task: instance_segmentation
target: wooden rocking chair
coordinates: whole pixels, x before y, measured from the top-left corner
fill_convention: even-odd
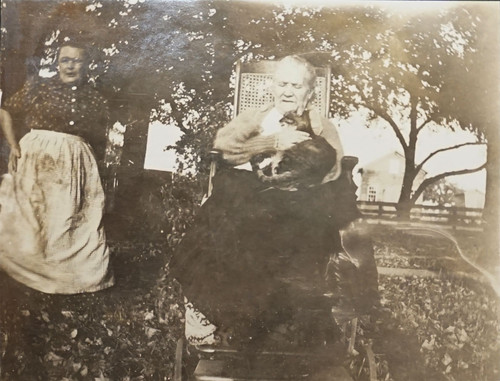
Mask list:
[[[233,118],[248,109],[256,109],[267,105],[273,102],[273,97],[270,90],[273,74],[277,61],[264,60],[262,61],[246,63],[238,61],[236,67],[236,75],[234,101]],[[317,109],[322,116],[329,117],[330,89],[330,83],[331,71],[329,66],[324,67],[316,67],[316,74],[315,95],[313,98],[313,107]],[[221,160],[221,153],[215,150],[211,152],[212,159],[210,170],[210,175],[207,193],[207,197],[209,197],[213,188],[212,179],[216,171],[217,165]],[[354,157],[344,157],[342,161],[342,166],[351,171],[357,163],[358,159]]]
[[[236,73],[233,118],[245,110],[259,108],[271,103],[273,99],[270,88],[276,61],[261,61],[251,63],[237,62]],[[313,101],[313,106],[325,117],[329,118],[330,90],[330,79],[331,75],[330,67],[316,67],[317,76]],[[331,315],[337,322],[344,326],[343,330],[349,343],[347,351],[349,356],[355,353],[354,347],[357,325],[357,315],[333,310]],[[198,365],[192,380],[216,380],[235,379],[222,376],[220,366],[216,361],[201,360]],[[359,160],[354,156],[344,156],[341,162],[342,170],[341,175],[345,177],[356,190],[352,177],[352,171]],[[210,169],[210,175],[206,198],[210,197],[213,189],[212,180],[216,173],[218,164],[222,162],[222,154],[214,149],[211,153],[212,159]],[[179,381],[183,379],[181,370],[182,364],[183,343],[180,339],[177,349],[175,380]],[[370,380],[376,380],[374,371],[375,366],[371,349],[365,346],[368,366],[370,370]],[[334,379],[347,380],[352,379],[346,374],[342,373]],[[350,331],[347,335],[347,325],[350,325]],[[207,349],[210,354],[212,349]]]

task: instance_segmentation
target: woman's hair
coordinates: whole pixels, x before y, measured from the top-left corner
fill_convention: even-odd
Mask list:
[[[297,64],[302,66],[306,69],[307,77],[306,82],[310,89],[314,89],[316,80],[316,71],[313,65],[309,61],[302,57],[298,55],[290,55],[286,56],[278,61],[278,66],[280,63],[292,61]]]

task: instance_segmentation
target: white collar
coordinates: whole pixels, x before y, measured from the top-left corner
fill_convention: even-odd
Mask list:
[[[265,136],[273,134],[277,132],[281,131],[282,127],[280,121],[283,117],[283,114],[273,107],[267,114],[264,118],[261,123],[261,135]]]

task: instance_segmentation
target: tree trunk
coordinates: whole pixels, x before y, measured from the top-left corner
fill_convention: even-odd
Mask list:
[[[488,264],[498,265],[500,261],[500,248],[499,239],[500,219],[499,215],[500,195],[500,151],[498,143],[500,136],[498,129],[499,127],[492,124],[488,130],[487,161],[487,168],[486,189],[485,202],[483,214],[483,218],[485,222],[484,232],[485,236],[486,247],[483,253],[484,258],[481,258],[481,262]]]
[[[410,147],[405,153],[405,170],[402,185],[400,196],[398,201],[397,210],[397,214],[399,219],[404,220],[410,220],[410,213],[414,203],[412,200],[412,193],[413,183],[415,179],[415,150]]]
[[[413,184],[417,173],[416,171],[415,158],[418,130],[417,129],[417,110],[418,98],[413,96],[411,98],[410,123],[410,131],[407,148],[403,145],[405,157],[405,169],[401,192],[397,207],[398,218],[402,220],[409,220],[411,210],[414,204],[412,197]]]
[[[407,176],[405,175],[401,192],[400,197],[398,201],[397,208],[397,215],[399,219],[404,220],[410,220],[410,214],[412,206],[411,197],[411,181],[405,181]]]

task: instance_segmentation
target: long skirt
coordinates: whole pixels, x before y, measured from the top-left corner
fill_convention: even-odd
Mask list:
[[[360,216],[353,187],[346,181],[341,179],[305,190],[292,192],[265,188],[251,172],[228,169],[219,172],[214,178],[214,192],[201,208],[191,228],[186,234],[174,253],[170,266],[170,275],[180,281],[185,296],[215,325],[231,326],[246,321],[259,325],[272,324],[271,320],[282,317],[310,298],[308,286],[316,280],[321,282],[330,255],[342,249],[338,230]]]
[[[97,165],[91,147],[82,139],[73,135],[43,130],[33,130],[21,139],[20,144],[22,157],[18,160],[17,170],[5,175],[0,186],[0,268],[13,278],[29,287],[46,293],[71,294],[101,290],[114,285],[114,279],[109,267],[109,252],[102,223],[105,200]]]

